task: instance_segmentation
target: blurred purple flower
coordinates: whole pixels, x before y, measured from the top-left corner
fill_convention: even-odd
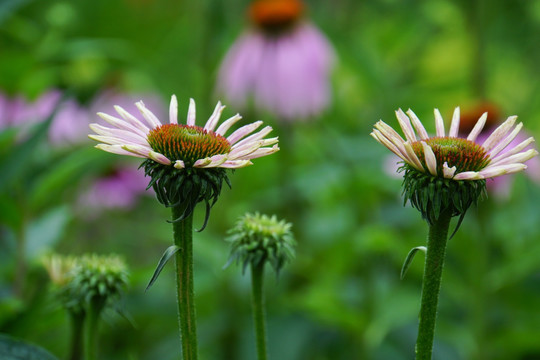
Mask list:
[[[150,195],[154,193],[150,191],[146,192],[146,188],[148,184],[148,179],[144,177],[144,172],[138,170],[136,165],[132,166],[124,165],[97,179],[79,198],[80,207],[86,212],[95,213],[104,209],[129,209],[133,207],[137,201],[138,197],[146,193]]]
[[[328,106],[330,99],[330,81],[329,76],[335,57],[334,50],[326,38],[313,24],[301,18],[303,7],[302,2],[295,0],[260,0],[254,2],[250,9],[250,16],[254,26],[241,35],[227,53],[219,70],[217,89],[218,94],[223,95],[236,107],[244,107],[252,96],[256,107],[273,113],[283,120],[297,120],[316,115]]]

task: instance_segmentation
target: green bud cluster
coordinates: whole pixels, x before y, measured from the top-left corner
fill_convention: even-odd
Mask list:
[[[206,206],[206,211],[204,223],[199,232],[205,228],[209,218],[211,208],[217,201],[221,192],[223,182],[226,182],[230,189],[231,184],[227,176],[226,168],[203,168],[205,169],[191,168],[177,169],[172,166],[163,165],[148,159],[143,162],[140,167],[144,167],[145,175],[150,177],[151,179],[147,189],[153,188],[159,202],[167,207],[180,206],[182,210],[182,216],[172,221],[179,221],[183,220],[192,214],[197,204],[204,201]]]
[[[456,180],[439,177],[435,177],[417,170],[405,163],[398,171],[404,171],[404,180],[402,184],[402,194],[404,198],[404,205],[408,202],[415,208],[421,212],[422,218],[431,225],[435,223],[443,211],[449,210],[453,216],[460,216],[461,220],[471,205],[476,205],[478,201],[487,196],[485,180]]]
[[[227,232],[231,235],[226,240],[231,242],[231,248],[230,257],[226,267],[233,262],[242,263],[243,273],[249,264],[256,266],[269,262],[278,275],[285,262],[289,261],[295,257],[295,252],[294,248],[296,244],[291,231],[291,224],[283,220],[279,221],[274,214],[272,218],[258,213],[252,214],[247,213],[237,221],[236,226]]]
[[[116,299],[120,296],[128,281],[128,275],[125,263],[121,258],[115,255],[102,255],[90,254],[79,257],[63,257],[56,255],[47,260],[45,265],[54,283],[58,288],[61,300],[65,307],[69,310],[77,312],[85,309],[86,305],[95,299],[99,299],[103,301],[111,301]]]

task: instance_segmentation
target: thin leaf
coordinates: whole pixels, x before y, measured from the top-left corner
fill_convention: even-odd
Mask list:
[[[166,250],[162,256],[150,281],[145,290],[146,291],[150,288],[157,279],[163,268],[168,261],[176,252],[180,250],[180,247],[176,246],[177,245],[173,245],[166,249]]]
[[[426,252],[427,248],[423,246],[419,246],[412,249],[411,249],[406,258],[402,267],[400,275],[400,279],[404,278],[417,252],[420,251]]]

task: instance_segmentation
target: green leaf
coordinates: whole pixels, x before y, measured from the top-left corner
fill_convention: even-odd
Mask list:
[[[58,360],[58,359],[42,348],[5,335],[0,335],[0,358],[4,360]]]
[[[414,257],[418,251],[422,251],[425,253],[427,249],[423,246],[419,246],[410,250],[405,260],[401,270],[400,279],[404,278],[411,264]]]
[[[145,290],[146,291],[150,288],[157,279],[163,268],[168,261],[176,252],[180,250],[180,247],[176,246],[177,245],[173,245],[166,249],[166,250],[159,261],[159,262],[150,281]]]

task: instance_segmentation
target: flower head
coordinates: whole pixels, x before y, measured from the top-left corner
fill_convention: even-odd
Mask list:
[[[430,137],[421,122],[411,109],[406,114],[400,109],[395,112],[400,126],[405,135],[405,140],[393,129],[383,121],[379,121],[370,135],[402,159],[405,165],[401,169],[405,171],[404,189],[405,199],[422,212],[424,218],[431,222],[437,219],[442,208],[450,207],[453,215],[464,214],[470,205],[478,200],[485,190],[485,179],[493,178],[506,174],[518,172],[527,168],[524,162],[539,154],[535,149],[523,150],[535,140],[531,136],[507,152],[503,151],[515,139],[522,127],[522,123],[516,124],[517,116],[511,116],[497,128],[482,143],[476,141],[486,122],[487,113],[483,113],[466,138],[458,137],[460,121],[459,107],[454,112],[449,132],[446,134],[442,117],[439,111],[435,109],[436,136]]]
[[[146,174],[152,178],[148,187],[153,187],[160,202],[167,206],[183,205],[185,209],[183,219],[192,213],[196,204],[201,201],[206,201],[208,220],[209,208],[216,202],[223,181],[229,182],[224,169],[234,169],[244,167],[252,164],[251,160],[274,153],[279,150],[277,137],[265,138],[273,129],[268,125],[258,132],[252,133],[262,125],[262,120],[241,127],[226,137],[227,131],[242,118],[236,114],[217,127],[222,112],[225,107],[219,102],[203,128],[195,124],[195,101],[190,100],[186,124],[179,124],[177,117],[177,101],[174,94],[171,99],[169,123],[163,123],[141,102],[136,103],[144,121],[129,113],[119,106],[114,107],[121,118],[102,113],[97,114],[113,127],[108,127],[91,123],[90,127],[97,135],[88,136],[101,143],[95,147],[108,152],[147,159],[143,162]]]
[[[247,213],[237,221],[236,226],[229,231],[230,236],[226,240],[232,243],[230,259],[226,267],[233,262],[243,262],[243,272],[249,263],[257,266],[267,261],[271,264],[277,274],[285,263],[295,257],[294,247],[296,243],[290,230],[292,225],[282,220],[278,220],[275,215],[271,217],[257,213],[253,214]]]
[[[217,84],[217,91],[238,107],[244,107],[252,98],[257,109],[273,113],[280,119],[288,121],[308,118],[318,114],[326,108],[330,101],[330,72],[334,63],[335,53],[329,41],[314,25],[303,18],[304,4],[298,0],[260,0],[252,3],[249,14],[253,26],[242,34],[227,52],[220,67]]]

